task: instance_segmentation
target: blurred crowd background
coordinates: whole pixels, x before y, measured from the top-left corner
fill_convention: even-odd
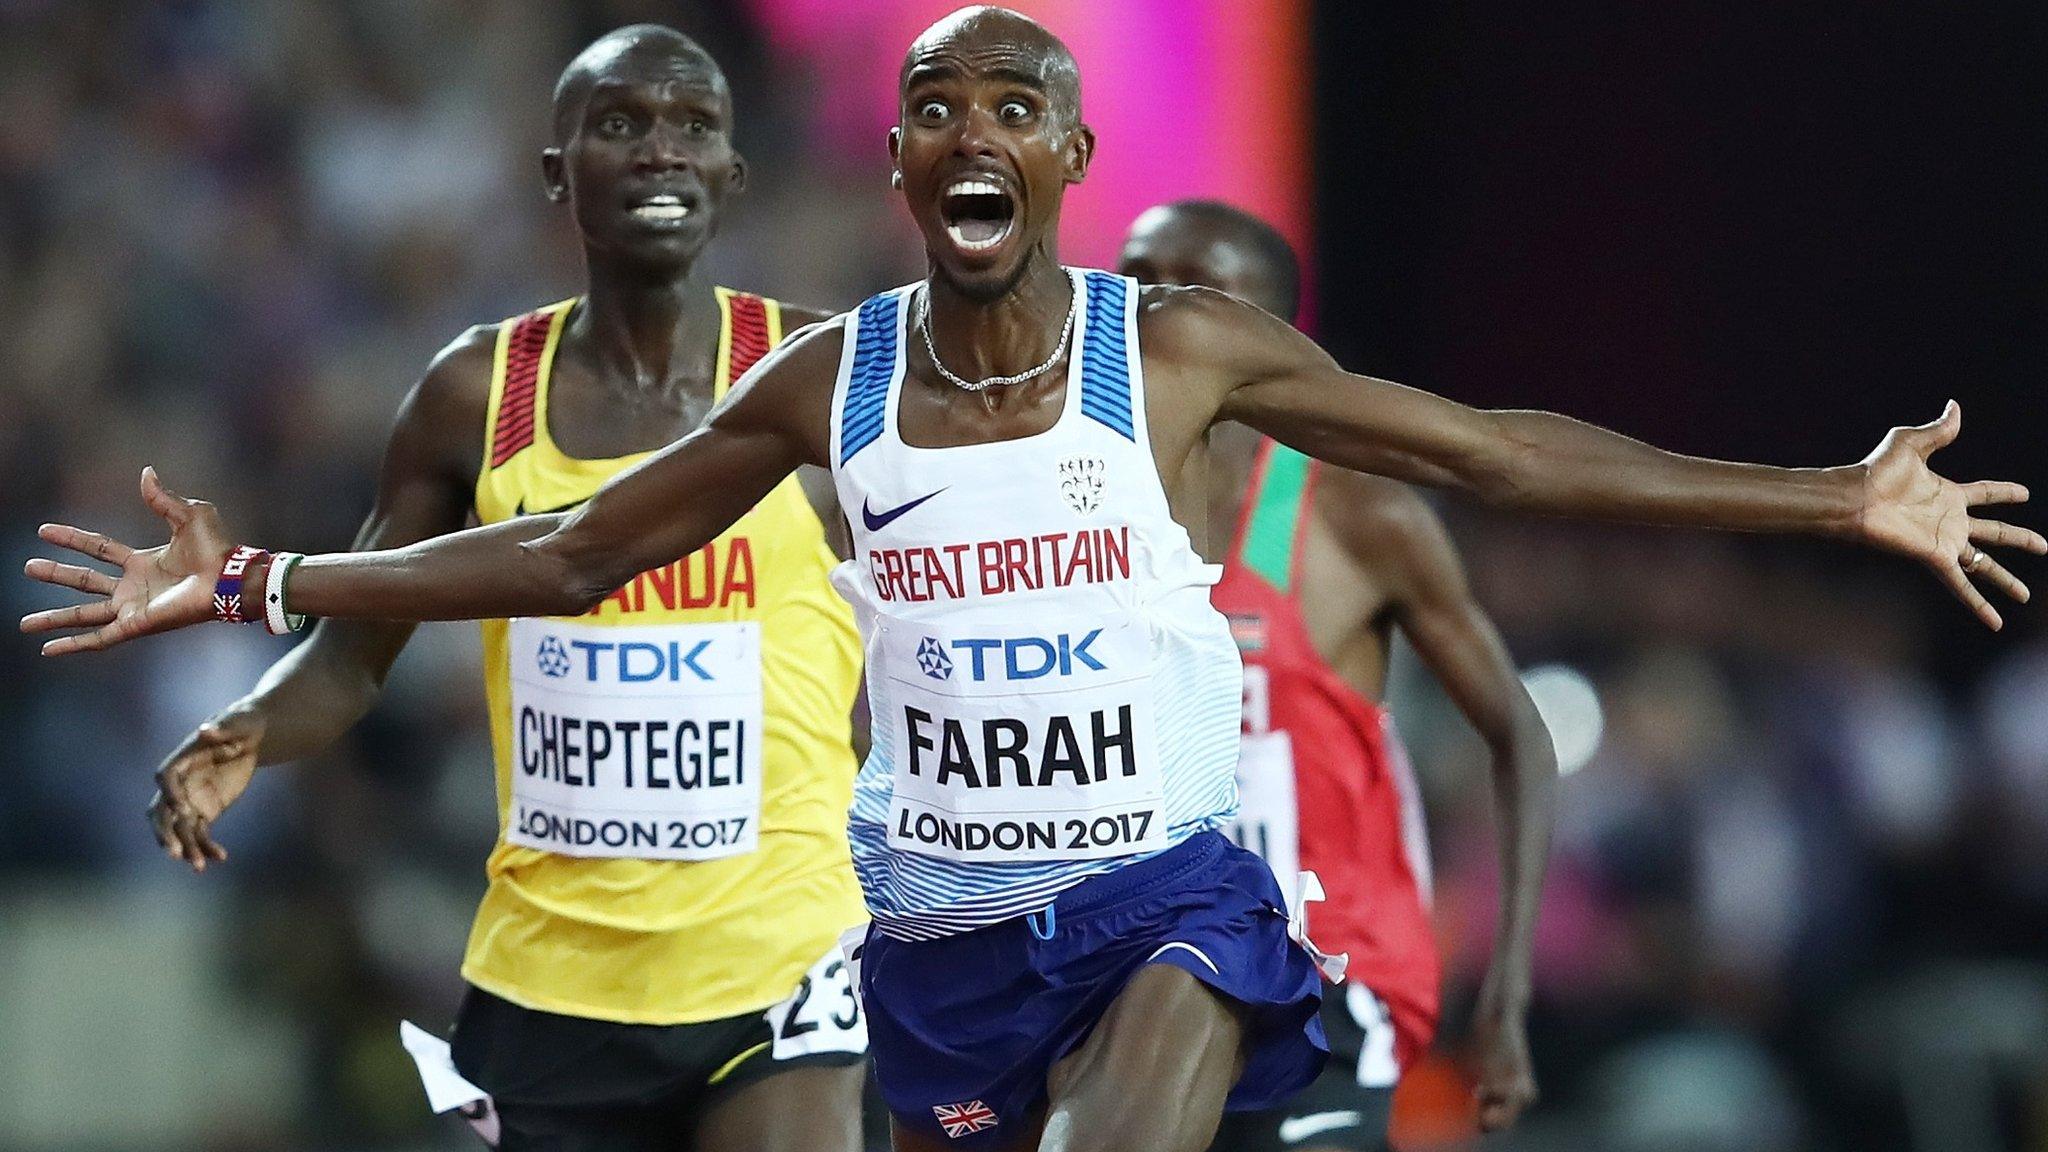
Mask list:
[[[1272,193],[1175,166],[1177,150],[1231,151],[1250,127],[1223,112],[1157,120],[1138,188],[1255,200],[1312,243],[1318,330],[1349,364],[1481,403],[1551,405],[1681,449],[1840,464],[1956,394],[1968,414],[1955,471],[2042,482],[2036,351],[2044,335],[2041,119],[2048,27],[2033,7],[1746,14],[1687,4],[1653,16],[1602,1],[1564,11],[1196,2],[1026,6],[1087,23],[1090,43],[1156,48],[1161,82],[1208,57],[1164,41],[1174,18],[1312,45],[1265,75],[1267,108],[1311,103],[1301,169],[1271,168]],[[1541,925],[1532,1038],[1545,1100],[1503,1150],[2048,1150],[2048,616],[2018,608],[2001,636],[1983,634],[1918,571],[1831,545],[1513,521],[1445,502],[1478,588],[1527,667],[1567,754],[1555,861]],[[617,24],[656,19],[697,35],[731,73],[753,187],[710,257],[720,282],[832,306],[919,274],[916,239],[890,196],[880,139],[845,140],[848,123],[889,122],[891,64],[865,78],[876,112],[850,116],[833,46],[790,32],[834,4],[455,0],[0,0],[0,555],[18,567],[44,518],[156,537],[133,493],[142,464],[221,504],[248,537],[307,550],[344,548],[361,516],[395,405],[437,347],[462,330],[577,291],[575,239],[537,181],[551,80],[580,45]],[[92,659],[41,664],[27,641],[0,645],[0,1151],[464,1149],[472,1139],[451,1119],[430,1117],[394,1031],[400,1017],[443,1029],[495,815],[473,627],[423,627],[375,714],[330,756],[266,773],[218,831],[234,858],[199,878],[163,859],[141,818],[155,764],[194,724],[250,686],[284,641],[211,628]],[[1450,1010],[1441,1053],[1404,1085],[1396,1128],[1405,1150],[1474,1147],[1452,1058],[1492,930],[1494,862],[1484,754],[1410,660],[1393,694],[1428,793]],[[1119,221],[1096,213],[1067,256],[1107,260]],[[945,4],[893,4],[884,56]],[[17,578],[0,582],[8,617],[56,599]],[[1092,99],[1147,86],[1126,73],[1098,87],[1081,52]]]

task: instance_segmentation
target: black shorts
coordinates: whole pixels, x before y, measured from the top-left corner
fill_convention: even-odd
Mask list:
[[[522,1007],[472,986],[465,994],[452,1037],[452,1056],[463,1077],[491,1094],[491,1102],[463,1112],[467,1120],[504,1152],[544,1149],[548,1152],[636,1152],[685,1148],[703,1111],[740,1088],[792,1068],[857,1065],[866,1060],[865,1021],[840,970],[832,970],[829,984],[812,973],[789,1001],[770,1010],[699,1023],[675,1025],[626,1024],[550,1013]]]
[[[1354,983],[1326,989],[1321,1014],[1331,1051],[1327,1065],[1315,1081],[1278,1108],[1226,1115],[1211,1152],[1297,1152],[1301,1149],[1332,1148],[1369,1152],[1386,1152],[1397,1067],[1394,1062],[1393,1025],[1385,1007],[1368,989]]]

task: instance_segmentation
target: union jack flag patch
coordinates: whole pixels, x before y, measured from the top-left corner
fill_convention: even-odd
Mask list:
[[[933,1106],[933,1114],[949,1138],[956,1138],[998,1126],[997,1115],[979,1099],[967,1102]]]

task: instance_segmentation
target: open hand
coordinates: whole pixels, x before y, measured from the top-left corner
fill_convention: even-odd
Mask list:
[[[46,641],[41,650],[47,656],[104,649],[143,635],[172,630],[214,619],[212,591],[232,544],[217,510],[209,503],[175,495],[161,485],[152,467],[143,469],[140,483],[143,500],[170,525],[171,537],[166,545],[140,551],[102,534],[60,524],[43,524],[38,534],[45,541],[121,569],[118,579],[98,569],[39,558],[28,561],[24,570],[30,578],[88,593],[97,598],[75,606],[36,612],[22,618],[21,630],[30,634],[77,628],[93,629]]]
[[[1952,399],[1938,420],[1922,426],[1893,428],[1863,462],[1866,476],[1864,502],[1855,522],[1858,533],[1870,544],[1913,557],[1927,566],[1991,629],[2003,627],[2000,615],[1972,580],[1979,580],[2023,604],[2031,597],[2028,587],[1983,550],[1988,547],[2011,547],[2037,554],[2048,553],[2048,542],[2040,534],[2018,526],[1972,515],[1972,509],[1982,505],[2023,503],[2029,498],[2027,488],[2014,482],[1986,481],[1958,484],[1932,471],[1928,457],[1954,440],[1961,429],[1960,408]]]
[[[146,812],[157,838],[172,859],[184,861],[201,873],[210,861],[226,861],[228,852],[211,836],[210,824],[238,799],[247,788],[258,765],[258,751],[266,726],[262,718],[245,713],[234,713],[204,723],[169,756],[156,774],[159,790]]]

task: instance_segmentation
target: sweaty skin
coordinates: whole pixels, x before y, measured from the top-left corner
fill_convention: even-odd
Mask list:
[[[1278,319],[1212,289],[1145,287],[1139,324],[1151,449],[1179,521],[1200,534],[1202,498],[1185,465],[1214,423],[1235,420],[1336,465],[1463,491],[1497,506],[1538,513],[1748,531],[1796,532],[1859,541],[1924,562],[1991,627],[2000,621],[1969,575],[2024,601],[2027,589],[1994,561],[1976,556],[1978,543],[2048,551],[2040,534],[1970,515],[1973,505],[2024,501],[2023,487],[1998,481],[1959,485],[1931,472],[1925,459],[1960,430],[1955,404],[1931,425],[1893,429],[1863,462],[1839,468],[1791,469],[1683,457],[1549,412],[1476,410],[1409,387],[1342,372],[1319,347]],[[406,547],[311,557],[293,571],[290,608],[321,617],[410,620],[580,614],[637,573],[698,550],[801,465],[828,463],[829,412],[844,324],[819,324],[763,359],[700,428],[618,477],[577,510],[462,531]],[[1094,147],[1066,81],[1073,58],[1054,36],[1025,16],[998,8],[971,8],[944,18],[911,46],[893,146],[905,201],[926,242],[931,322],[938,353],[961,376],[1014,373],[1042,361],[1054,349],[1071,294],[1054,246],[1064,185],[1083,180]],[[91,602],[26,616],[24,630],[92,629],[48,641],[46,654],[85,651],[212,619],[211,588],[235,539],[213,506],[173,494],[145,469],[142,495],[173,529],[167,545],[143,550],[74,526],[46,525],[42,539],[121,568],[119,580],[96,568],[31,560],[28,575],[89,593]],[[1066,376],[1054,370],[982,401],[945,383],[912,339],[898,427],[910,444],[955,445],[1012,439],[1046,431],[1061,406]],[[1160,1053],[1127,1083],[1061,1081],[1051,1100],[1051,1124],[1064,1115],[1214,1114],[1235,1072],[1196,1050]],[[966,177],[996,182],[1013,214],[999,243],[968,249],[949,234],[948,185]],[[1203,1147],[1208,1140],[1168,1141],[1126,1119],[1059,1139],[1058,1148]],[[1105,1107],[1102,1097],[1121,1094],[1150,1103],[1143,1109]],[[1190,997],[1219,1019],[1230,1012],[1213,994]],[[1107,1034],[1099,1030],[1070,1060],[1086,1059]]]
[[[1439,518],[1410,488],[1382,478],[1332,469],[1319,476],[1303,531],[1303,563],[1296,597],[1315,650],[1352,688],[1376,703],[1383,698],[1393,628],[1398,626],[1485,742],[1493,757],[1503,883],[1500,929],[1476,1016],[1477,1096],[1484,1128],[1507,1127],[1537,1095],[1525,1037],[1533,935],[1554,816],[1556,769],[1553,745],[1496,629],[1472,598],[1463,569]],[[1227,206],[1198,202],[1158,206],[1139,216],[1122,246],[1118,271],[1147,283],[1203,286],[1223,291],[1291,322],[1299,302],[1294,255],[1268,225]],[[1206,446],[1209,560],[1224,563],[1250,482],[1261,437],[1238,424],[1213,426]]]
[[[745,163],[732,145],[732,100],[719,66],[695,44],[665,28],[640,26],[599,39],[566,69],[555,92],[555,143],[541,156],[546,193],[570,208],[582,238],[589,275],[586,299],[565,330],[553,369],[549,422],[555,441],[572,457],[602,459],[659,448],[701,425],[711,407],[721,318],[711,283],[694,271],[728,200],[744,189]],[[202,725],[164,761],[149,816],[166,851],[198,871],[228,857],[210,827],[243,792],[259,766],[304,759],[329,747],[376,703],[389,668],[415,628],[410,622],[331,619],[322,621],[245,696]],[[478,479],[498,324],[471,328],[437,355],[402,407],[385,453],[375,505],[355,539],[357,550],[392,548],[460,530],[466,524]],[[780,1073],[733,1095],[705,1115],[704,1147],[854,1148],[859,1139],[839,1130],[857,1122],[861,1069],[817,1068]],[[674,195],[691,210],[679,222],[636,219],[631,207],[657,191]],[[786,1107],[791,1095],[845,1099],[844,1114]],[[824,524],[841,523],[827,483],[812,489]],[[793,329],[825,315],[785,306],[785,323]]]

